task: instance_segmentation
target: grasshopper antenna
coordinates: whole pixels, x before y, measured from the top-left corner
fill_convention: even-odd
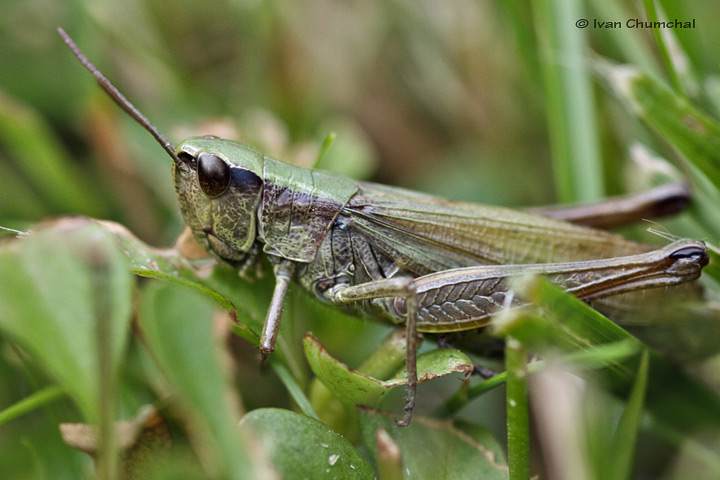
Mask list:
[[[92,73],[98,83],[115,102],[118,105],[150,133],[172,158],[176,165],[181,166],[182,163],[175,153],[175,148],[171,142],[112,84],[87,58],[67,33],[59,26],[58,32],[72,52],[85,68]]]

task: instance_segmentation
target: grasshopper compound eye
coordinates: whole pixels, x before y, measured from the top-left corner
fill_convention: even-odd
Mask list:
[[[231,178],[230,168],[226,162],[216,155],[209,153],[201,153],[198,157],[197,175],[199,184],[203,192],[210,198],[215,198],[220,196],[228,189]]]

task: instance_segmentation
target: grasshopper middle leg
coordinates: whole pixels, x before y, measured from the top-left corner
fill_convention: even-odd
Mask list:
[[[406,354],[407,382],[404,410],[405,414],[403,419],[397,422],[398,426],[406,426],[410,423],[414,409],[418,379],[416,362],[418,341],[417,326],[418,301],[414,279],[403,277],[397,277],[375,281],[353,286],[342,287],[333,292],[331,297],[332,301],[338,304],[346,304],[358,301],[389,297],[404,298],[406,307],[406,337],[407,341]]]

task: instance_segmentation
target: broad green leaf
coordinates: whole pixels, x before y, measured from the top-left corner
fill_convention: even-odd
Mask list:
[[[189,287],[212,299],[226,309],[237,312],[238,321],[234,333],[257,345],[262,326],[265,312],[269,303],[268,292],[272,291],[271,279],[267,278],[256,282],[251,282],[240,279],[236,271],[221,265],[216,265],[213,260],[207,259],[194,263],[186,258],[176,248],[162,249],[154,248],[141,241],[123,226],[113,222],[97,222],[114,236],[122,250],[129,259],[131,271],[138,275],[162,280]]]
[[[376,406],[383,397],[393,388],[407,383],[407,375],[404,368],[394,377],[386,381],[380,380],[351,369],[331,356],[312,335],[306,335],[304,340],[305,354],[314,373],[331,392],[345,403],[359,405]],[[420,355],[417,360],[418,376],[420,382],[427,381],[437,377],[459,372],[469,374],[472,370],[472,364],[466,356],[457,350],[449,349],[439,349]]]
[[[373,470],[363,456],[344,438],[319,421],[287,410],[266,408],[252,411],[243,417],[240,425],[242,430],[248,434],[257,435],[273,466],[285,480],[304,479],[371,479],[375,477]]]
[[[241,412],[238,399],[232,394],[229,381],[220,363],[221,348],[212,335],[212,320],[215,307],[207,298],[189,288],[166,283],[153,282],[145,289],[141,307],[141,326],[151,353],[194,424],[193,432],[197,435],[196,446],[208,462],[215,459],[229,478],[246,478],[246,474],[255,470],[246,446],[246,442],[237,427]]]
[[[320,381],[337,397],[346,403],[364,405],[376,406],[385,395],[391,387],[386,385],[381,381],[351,369],[330,355],[315,338],[307,334],[304,339],[305,354],[311,368]]]
[[[96,224],[80,218],[70,218],[39,226],[29,235],[3,243],[0,247],[0,328],[31,353],[48,373],[59,382],[80,408],[88,422],[98,422],[102,407],[112,405],[109,398],[101,399],[114,389],[127,338],[131,313],[133,280],[128,270],[127,261],[111,236]]]
[[[209,288],[203,285],[198,269],[193,267],[188,260],[181,255],[179,251],[172,249],[157,249],[146,244],[133,235],[127,228],[114,222],[100,221],[99,225],[114,235],[118,243],[129,260],[131,270],[135,274],[152,278],[156,278],[191,287],[200,291],[213,299],[226,308],[235,309],[234,305],[231,301]]]
[[[468,377],[472,372],[473,368],[471,360],[465,354],[458,350],[451,348],[440,348],[422,354],[417,357],[418,380],[420,383],[455,373],[461,373]],[[395,376],[385,383],[392,384],[405,385],[407,382],[407,372],[404,366]]]
[[[501,449],[495,441],[478,427],[461,431],[448,422],[415,417],[409,426],[401,428],[397,427],[393,416],[369,410],[360,410],[360,429],[364,446],[375,461],[378,456],[377,440],[379,431],[384,430],[390,437],[400,451],[403,465],[404,478],[416,480],[431,479],[508,479],[508,471],[505,460],[498,453]]]

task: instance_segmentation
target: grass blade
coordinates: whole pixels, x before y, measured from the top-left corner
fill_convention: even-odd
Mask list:
[[[628,403],[619,423],[616,433],[611,454],[608,458],[612,459],[610,478],[618,479],[631,478],[633,462],[637,443],[638,434],[641,423],[645,396],[647,388],[649,369],[649,354],[646,349],[642,355],[635,382]]]
[[[508,443],[508,462],[510,474],[510,480],[518,480],[530,478],[530,444],[528,398],[527,373],[527,366],[528,354],[520,342],[510,337],[506,342],[505,354],[508,374],[506,392],[507,425]]]
[[[543,0],[535,4],[535,22],[540,44],[543,76],[547,100],[548,119],[558,195],[561,202],[573,202],[597,200],[603,196],[604,189],[603,170],[600,155],[600,143],[597,135],[596,116],[590,74],[586,62],[586,41],[581,29],[574,26],[577,19],[582,18],[580,3],[573,0]]]

